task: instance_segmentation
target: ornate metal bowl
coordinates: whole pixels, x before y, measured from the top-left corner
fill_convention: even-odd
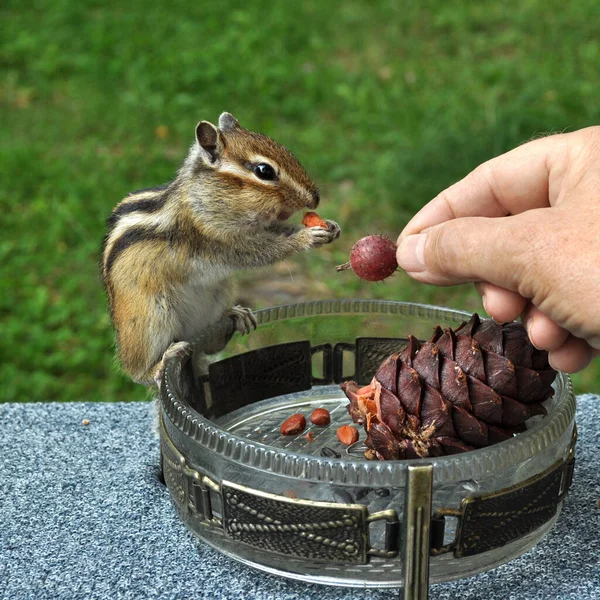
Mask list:
[[[161,387],[160,434],[164,476],[178,514],[198,537],[231,557],[268,572],[313,582],[347,586],[422,588],[429,584],[464,577],[495,567],[527,551],[545,535],[556,520],[571,480],[575,434],[575,402],[570,379],[561,373],[556,380],[554,397],[547,401],[548,416],[531,418],[526,432],[492,447],[440,458],[382,462],[365,460],[360,442],[348,448],[340,444],[334,433],[340,424],[351,423],[339,382],[349,378],[367,384],[382,360],[398,348],[409,334],[426,340],[436,324],[455,327],[471,315],[447,309],[389,301],[361,300],[322,300],[257,311],[258,328],[246,337],[234,332],[231,319],[225,319],[198,337],[192,359],[173,359],[168,363]],[[314,435],[280,436],[279,425],[293,413],[303,412],[307,417],[316,406],[329,409],[332,421],[329,427],[310,427]]]

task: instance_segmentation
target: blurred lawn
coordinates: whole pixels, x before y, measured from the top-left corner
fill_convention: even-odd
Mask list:
[[[152,3],[144,1],[4,0],[0,9],[3,24],[1,90],[3,134],[0,140],[0,191],[2,234],[0,241],[0,400],[110,400],[143,399],[146,393],[117,372],[113,357],[112,335],[97,267],[105,219],[115,203],[129,191],[169,181],[184,157],[199,119],[215,120],[223,109],[233,112],[246,127],[265,132],[292,148],[322,189],[322,215],[339,221],[345,233],[334,246],[293,259],[313,281],[325,282],[330,296],[368,296],[424,302],[482,311],[478,298],[470,287],[440,289],[416,284],[400,273],[391,283],[365,285],[349,274],[333,276],[333,266],[344,261],[353,242],[366,233],[379,232],[395,237],[412,214],[435,194],[485,160],[544,132],[570,130],[600,123],[600,44],[597,27],[600,10],[597,1],[530,0],[518,3],[408,2],[377,1],[365,2],[228,2],[220,1]],[[574,378],[578,392],[600,391],[600,366],[598,362]]]

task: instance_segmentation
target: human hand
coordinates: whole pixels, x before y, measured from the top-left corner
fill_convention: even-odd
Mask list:
[[[600,127],[593,127],[566,134],[555,135],[530,142],[483,164],[462,180],[442,192],[415,215],[398,237],[398,265],[417,281],[439,285],[474,282],[491,317],[500,322],[512,321],[520,315],[532,342],[538,348],[548,350],[550,363],[555,369],[572,372],[583,369],[600,350]]]

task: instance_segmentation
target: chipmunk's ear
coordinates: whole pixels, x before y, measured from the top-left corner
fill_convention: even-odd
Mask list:
[[[230,131],[240,127],[239,123],[235,117],[231,113],[225,112],[220,115],[218,124],[221,131]]]
[[[223,148],[223,143],[221,139],[219,131],[212,123],[205,121],[198,122],[196,129],[196,139],[205,157],[213,164],[221,155]]]

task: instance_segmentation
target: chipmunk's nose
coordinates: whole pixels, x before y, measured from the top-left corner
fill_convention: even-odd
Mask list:
[[[320,199],[320,195],[318,190],[314,189],[311,193],[312,198],[312,202],[307,206],[310,208],[315,208],[319,205]]]

